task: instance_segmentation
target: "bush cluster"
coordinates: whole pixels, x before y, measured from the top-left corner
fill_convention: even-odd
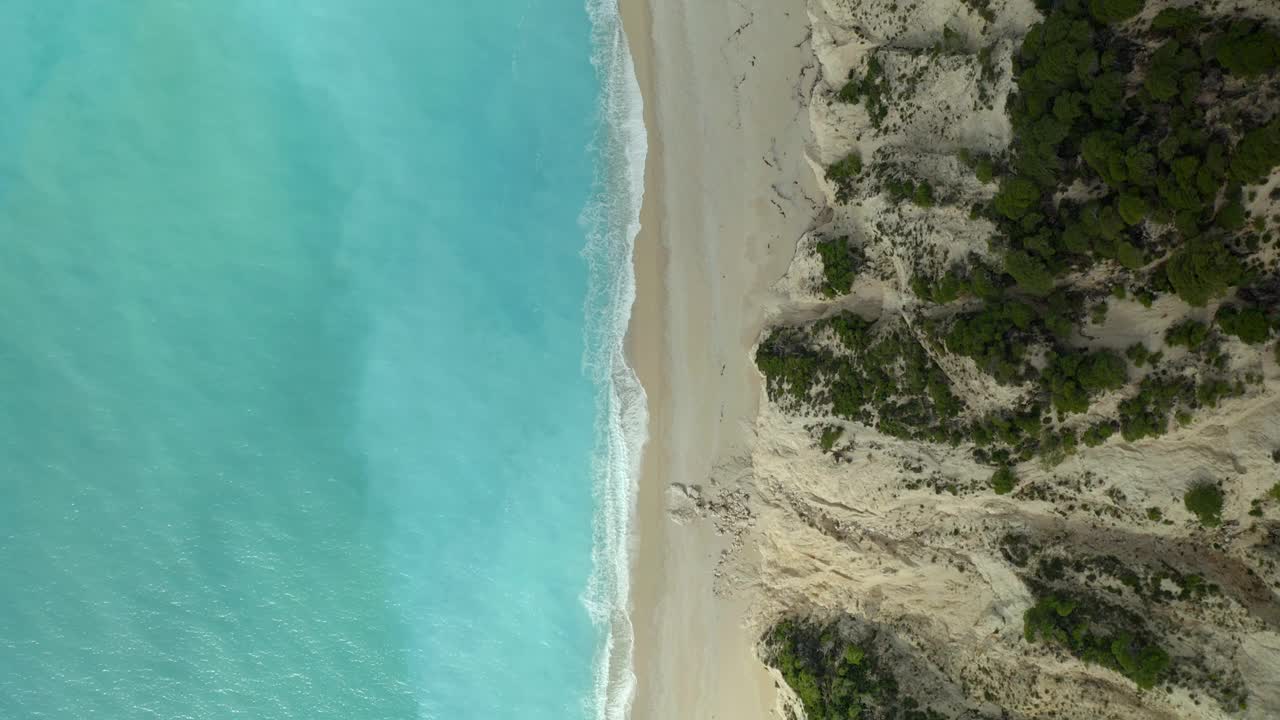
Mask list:
[[[1124,359],[1113,353],[1104,351],[1088,353],[1077,351],[1051,355],[1042,377],[1048,387],[1054,409],[1063,414],[1082,413],[1088,410],[1091,397],[1097,393],[1122,387],[1127,381],[1127,364]]]
[[[1172,326],[1166,331],[1165,340],[1168,345],[1182,347],[1192,351],[1198,350],[1209,337],[1209,329],[1207,325],[1194,320],[1186,320]]]
[[[947,350],[974,359],[980,369],[992,375],[999,382],[1007,384],[1025,381],[1029,372],[1024,359],[1029,343],[1043,334],[1043,328],[1033,307],[1026,303],[1014,302],[988,304],[978,311],[956,316],[945,336]]]
[[[911,285],[912,290],[920,299],[939,304],[947,304],[963,297],[974,297],[985,300],[990,300],[1002,297],[1004,289],[999,276],[977,262],[966,265],[956,265],[951,267],[940,277],[933,281],[924,275],[918,274],[913,277]]]
[[[867,423],[890,435],[906,439],[958,444],[966,435],[958,417],[963,409],[961,402],[951,391],[949,380],[909,330],[899,327],[876,335],[872,323],[848,312],[804,328],[780,328],[770,332],[757,351],[757,365],[765,376],[767,392],[774,401],[800,411],[806,404],[815,408],[830,408],[831,413],[842,418]],[[840,353],[815,346],[813,336],[828,330],[838,342]]]
[[[1265,342],[1269,339],[1271,331],[1271,324],[1262,310],[1255,307],[1246,307],[1242,308],[1234,305],[1224,305],[1218,311],[1214,318],[1224,333],[1234,336],[1249,344],[1260,344]]]
[[[890,663],[873,650],[874,640],[861,646],[843,639],[836,624],[821,625],[786,619],[776,625],[766,638],[770,664],[778,669],[787,684],[800,700],[808,720],[944,720],[944,715],[924,706],[910,694],[911,683],[900,683]]]
[[[1188,511],[1195,515],[1202,526],[1208,528],[1215,527],[1221,524],[1221,515],[1223,508],[1223,495],[1221,490],[1216,484],[1204,482],[1196,484],[1187,491],[1184,496],[1184,504]]]
[[[821,289],[826,297],[836,297],[850,293],[854,279],[864,260],[861,250],[853,245],[847,236],[822,239],[816,243],[816,250],[822,261],[823,267],[823,280]]]
[[[865,74],[859,78],[854,70],[850,70],[848,80],[837,94],[837,99],[848,104],[862,103],[867,111],[873,127],[880,129],[889,112],[890,84],[879,58],[873,54],[869,59]]]
[[[1018,94],[1009,103],[1015,134],[1010,174],[1003,177],[991,208],[1008,241],[1004,269],[1022,290],[1033,295],[1048,295],[1062,274],[1103,258],[1135,271],[1157,261],[1162,250],[1144,221],[1175,228],[1175,251],[1163,267],[1169,287],[1193,305],[1202,305],[1242,279],[1245,268],[1231,248],[1231,240],[1246,222],[1238,186],[1262,181],[1280,162],[1280,118],[1248,131],[1235,147],[1226,131],[1206,124],[1205,78],[1222,72],[1252,77],[1275,70],[1270,54],[1275,34],[1254,22],[1234,25],[1218,37],[1202,38],[1206,27],[1192,11],[1161,12],[1151,27],[1166,38],[1138,70],[1138,85],[1127,85],[1133,52],[1111,24],[1130,18],[1142,8],[1142,0],[1067,0],[1053,4],[1045,19],[1026,35],[1017,57]],[[1085,202],[1056,201],[1055,196],[1077,179],[1098,183],[1100,190]]]
[[[846,202],[851,198],[855,183],[862,170],[862,162],[860,153],[855,150],[845,157],[828,167],[825,174],[827,180],[836,186],[836,197],[839,202]]]
[[[933,207],[936,203],[933,185],[926,180],[898,179],[891,179],[884,183],[890,197],[898,202],[910,201],[917,206],[923,208]]]
[[[1015,488],[1017,481],[1017,474],[1007,465],[999,468],[992,476],[990,480],[990,484],[994,492],[998,495],[1009,494]]]
[[[1024,615],[1024,636],[1028,643],[1039,641],[1060,645],[1083,661],[1109,668],[1132,680],[1139,688],[1150,689],[1166,674],[1170,664],[1170,656],[1144,629],[1139,619],[1097,602],[1054,594],[1041,597]]]
[[[1161,436],[1168,431],[1170,414],[1179,406],[1188,407],[1194,405],[1195,385],[1185,378],[1146,377],[1141,383],[1137,394],[1122,401],[1119,406],[1119,429],[1124,441],[1133,442],[1144,438]]]
[[[1275,71],[1280,65],[1280,36],[1256,21],[1248,20],[1239,20],[1231,23],[1227,30],[1213,39],[1211,51],[1215,59],[1231,74],[1245,78],[1254,77]]]

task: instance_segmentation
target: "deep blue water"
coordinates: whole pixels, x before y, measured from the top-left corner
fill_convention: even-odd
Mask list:
[[[628,493],[619,483],[636,439],[618,440],[628,378],[614,352],[629,304],[627,229],[635,192],[611,100],[617,32],[608,12],[573,1],[271,0],[12,0],[0,30],[0,278],[0,718],[112,718],[570,718],[596,715],[602,662],[626,663],[612,632],[625,594],[625,573],[616,570]]]

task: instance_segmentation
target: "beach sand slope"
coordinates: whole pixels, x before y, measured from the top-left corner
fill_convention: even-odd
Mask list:
[[[641,232],[636,248],[637,296],[629,339],[629,353],[650,399],[651,429],[639,492],[633,590],[637,685],[634,719],[769,718],[775,704],[774,682],[753,651],[758,629],[744,626],[750,587],[740,586],[753,560],[749,552],[721,555],[743,544],[740,533],[721,533],[704,510],[740,506],[747,501],[732,459],[746,456],[761,389],[750,355],[771,303],[771,287],[786,272],[797,242],[815,215],[820,195],[804,153],[810,133],[806,102],[817,69],[809,47],[809,20],[802,0],[745,0],[741,2],[684,2],[680,0],[633,0],[621,6],[645,100],[650,151]]]

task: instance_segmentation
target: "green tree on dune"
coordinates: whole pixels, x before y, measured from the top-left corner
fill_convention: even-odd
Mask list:
[[[1090,0],[1090,11],[1094,18],[1103,23],[1114,23],[1123,21],[1133,17],[1140,13],[1144,5],[1144,0]]]

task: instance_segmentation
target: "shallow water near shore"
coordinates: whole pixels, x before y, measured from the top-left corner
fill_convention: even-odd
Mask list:
[[[644,144],[613,5],[504,0],[485,3],[256,2],[50,3],[18,0],[0,26],[0,60],[11,78],[0,97],[0,381],[6,389],[0,431],[0,717],[31,718],[565,718],[603,715],[602,684],[627,685],[626,538],[635,458],[644,429],[643,396],[620,355],[632,290],[630,261]]]

